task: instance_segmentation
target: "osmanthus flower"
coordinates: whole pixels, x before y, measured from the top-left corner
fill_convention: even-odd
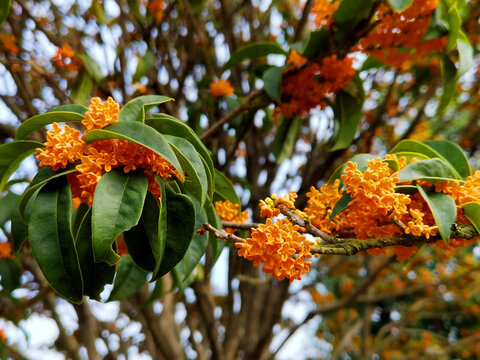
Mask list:
[[[438,7],[438,0],[414,0],[408,8],[400,13],[394,12],[387,4],[382,4],[378,7],[376,15],[378,19],[379,23],[368,35],[362,38],[354,49],[376,57],[381,61],[397,68],[407,68],[413,61],[417,62],[430,57],[433,52],[441,52],[447,43],[447,37],[424,40],[424,35],[430,23],[430,16],[434,10]]]
[[[161,22],[164,16],[164,11],[166,7],[165,1],[161,0],[151,0],[148,5],[147,9],[149,14],[152,15],[157,23]]]
[[[242,211],[239,215],[239,205],[226,200],[227,201],[219,201],[215,202],[215,208],[217,213],[222,219],[224,221],[240,223],[246,223],[248,220],[248,211]],[[229,228],[225,228],[224,230],[229,233],[234,233],[237,229]]]
[[[86,145],[80,132],[66,125],[62,129],[57,123],[53,123],[53,129],[47,132],[47,141],[44,149],[37,149],[37,157],[40,161],[39,166],[49,166],[55,171],[66,168],[69,163],[75,163],[76,172],[68,174],[67,178],[72,192],[73,202],[76,207],[81,203],[92,204],[96,186],[104,174],[115,168],[122,167],[125,173],[139,169],[144,170],[149,186],[149,191],[157,197],[160,197],[160,188],[155,178],[155,174],[164,179],[174,176],[181,177],[172,165],[162,157],[151,150],[140,145],[123,140],[115,139],[99,140]],[[104,103],[98,98],[93,98],[82,123],[85,127],[85,133],[95,129],[101,129],[108,125],[117,122],[120,106],[110,97]]]
[[[8,242],[0,242],[0,259],[5,259],[9,257],[10,257],[12,246],[12,244]]]
[[[290,279],[290,284],[294,280],[300,280],[302,276],[308,272],[312,262],[305,260],[313,257],[309,248],[315,244],[310,241],[304,236],[299,233],[300,227],[291,223],[288,219],[277,219],[275,223],[269,217],[264,224],[260,224],[258,228],[252,228],[251,237],[243,240],[235,245],[239,250],[237,254],[253,262],[254,266],[258,266],[263,263],[262,271],[270,274],[279,280]]]
[[[16,39],[15,35],[11,34],[0,34],[0,43],[5,51],[6,52],[8,52],[13,55],[17,55],[20,49],[19,48],[16,43]]]
[[[53,57],[53,62],[58,68],[62,68],[73,71],[78,71],[83,63],[78,57],[75,57],[75,52],[67,43],[57,50]]]
[[[319,27],[324,27],[329,28],[334,21],[332,17],[333,13],[337,10],[340,3],[340,1],[330,0],[316,0],[314,5],[311,11],[315,16],[314,23]]]
[[[234,93],[234,89],[231,84],[228,80],[219,80],[212,82],[209,87],[210,94],[214,97],[230,96]]]

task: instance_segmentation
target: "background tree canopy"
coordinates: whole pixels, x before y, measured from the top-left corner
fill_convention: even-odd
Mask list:
[[[478,359],[480,355],[480,248],[477,244],[480,230],[479,111],[479,1],[443,0],[185,0],[173,1],[151,0],[10,0],[0,6],[0,356],[15,359],[233,359]],[[53,330],[44,331],[34,323],[39,320]]]

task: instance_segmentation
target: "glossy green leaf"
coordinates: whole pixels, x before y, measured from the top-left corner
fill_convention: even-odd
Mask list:
[[[184,139],[176,136],[165,135],[165,137],[174,151],[187,175],[183,184],[186,190],[196,197],[201,200],[200,207],[200,211],[206,201],[208,186],[208,177],[204,163],[194,147],[191,143]]]
[[[428,158],[432,158],[439,157],[439,154],[435,151],[429,146],[419,141],[407,139],[406,140],[402,140],[395,145],[389,152],[390,154],[399,153],[417,153],[422,154]]]
[[[155,64],[155,57],[151,51],[147,50],[144,55],[145,56],[139,57],[137,66],[135,74],[133,76],[132,81],[134,82],[138,82],[141,78],[145,76],[154,68]]]
[[[208,242],[208,237],[206,233],[202,235],[196,232],[195,232],[192,240],[183,258],[175,267],[173,271],[178,283],[177,285],[181,287],[181,283],[185,281],[193,271],[198,264],[199,264],[200,260],[205,253],[207,248]],[[205,210],[198,215],[197,215],[195,227],[195,230],[202,229],[204,223],[208,222],[208,218]]]
[[[5,143],[0,146],[0,194],[4,190],[9,178],[17,169],[25,158],[35,153],[36,153],[36,148],[42,148],[43,144],[35,141],[23,140],[21,141],[14,141]]]
[[[449,163],[455,170],[459,177],[464,179],[472,174],[470,166],[467,158],[464,152],[460,146],[455,143],[451,141],[445,140],[429,140],[423,142],[437,153],[439,158],[441,158]]]
[[[196,217],[194,206],[191,200],[188,196],[181,194],[175,194],[168,186],[166,188],[167,228],[167,234],[165,252],[158,271],[152,277],[152,281],[172,270],[183,258],[191,242],[195,231]]]
[[[18,206],[13,213],[11,219],[11,224],[12,248],[12,252],[16,254],[20,251],[23,245],[28,237],[28,227],[25,223],[20,215],[19,208],[18,210]],[[30,215],[31,206],[34,203],[32,202],[25,212]]]
[[[83,118],[85,114],[88,110],[88,109],[85,105],[77,104],[68,104],[64,105],[60,105],[55,107],[53,107],[46,111],[46,113],[55,112],[71,112],[79,114],[83,116]]]
[[[88,143],[99,140],[108,139],[121,139],[141,145],[153,151],[164,158],[173,165],[182,177],[183,170],[174,152],[168,143],[164,136],[151,127],[139,122],[117,122],[102,129],[94,130],[88,132],[85,137],[84,140]]]
[[[20,214],[23,220],[26,221],[25,210],[28,203],[35,192],[49,181],[63,176],[69,173],[75,172],[77,170],[74,168],[56,171],[58,172],[53,171],[51,167],[41,167],[38,171],[34,178],[27,188],[24,191],[19,202],[19,208]]]
[[[12,215],[17,208],[21,196],[10,191],[8,191],[4,196],[0,198],[0,228],[3,228],[4,224],[11,219]]]
[[[190,142],[195,148],[207,165],[208,185],[208,193],[210,198],[213,198],[214,170],[214,165],[207,149],[192,129],[177,119],[167,114],[153,114],[155,115],[148,116],[146,120],[146,124],[152,127],[161,133],[180,137]]]
[[[163,278],[159,278],[155,281],[155,285],[154,288],[151,292],[149,297],[145,303],[145,305],[149,305],[160,299],[163,296],[164,292],[164,283]]]
[[[119,301],[127,299],[139,290],[145,283],[148,272],[138,267],[130,256],[123,256],[122,258],[114,281],[113,288],[107,301]]]
[[[100,295],[106,284],[111,284],[113,281],[115,273],[115,266],[111,266],[104,262],[100,263],[96,263],[94,259],[92,243],[92,225],[91,227],[92,212],[90,208],[83,218],[79,228],[75,243],[78,254],[79,262],[82,274],[84,291],[84,295],[89,296],[91,299],[100,300]]]
[[[0,25],[2,25],[6,19],[9,13],[11,5],[12,0],[3,0],[1,4],[0,5]]]
[[[103,81],[104,77],[100,66],[93,58],[86,54],[80,54],[76,53],[75,56],[79,58],[84,62],[85,68],[87,72],[94,80],[97,84],[99,84]]]
[[[81,303],[83,296],[83,282],[78,257],[71,230],[72,195],[66,179],[58,179],[50,182],[42,188],[36,198],[32,208],[29,225],[29,238],[33,254],[46,279],[59,294],[74,303]]]
[[[333,14],[332,17],[338,26],[338,30],[334,32],[334,39],[338,42],[344,41],[354,34],[357,30],[359,23],[370,20],[372,7],[376,2],[373,0],[341,0],[337,9]]]
[[[292,119],[288,118],[283,118],[281,121],[274,139],[273,149],[273,153],[275,157],[276,162],[280,163],[289,158],[293,152],[295,144],[299,136],[301,128],[302,121],[300,117],[296,117]]]
[[[213,264],[217,261],[222,251],[228,244],[223,240],[219,239],[215,236],[212,233],[208,232],[208,240],[210,244],[212,250]],[[221,220],[216,212],[213,202],[204,207],[206,212],[208,223],[217,228],[221,227]]]
[[[442,5],[448,6],[446,18],[448,24],[449,32],[448,42],[446,46],[447,50],[451,50],[456,43],[458,38],[461,31],[462,20],[456,4],[449,4],[444,1]]]
[[[232,183],[223,173],[215,169],[215,196],[214,201],[224,201],[228,200],[232,202],[241,206],[241,203]]]
[[[451,59],[445,54],[442,59],[441,68],[443,82],[442,87],[443,92],[441,96],[439,105],[437,109],[437,114],[442,113],[446,108],[450,102],[454,95],[456,90],[458,77],[457,74],[457,69]]]
[[[311,31],[309,34],[304,47],[300,52],[302,56],[311,59],[315,58],[319,55],[326,53],[329,49],[330,43],[330,36],[328,32],[324,27],[320,29],[315,31]]]
[[[463,203],[462,208],[466,217],[471,221],[478,233],[479,232],[480,234],[480,203],[476,202],[470,202],[465,204],[464,205]]]
[[[141,173],[132,172],[125,174],[122,170],[118,169],[105,174],[100,180],[96,188],[92,208],[92,215],[93,247],[95,262],[105,262],[112,265],[120,261],[120,257],[112,250],[112,245],[118,235],[128,230],[137,224],[141,215],[147,191],[148,183],[146,177]]]
[[[373,56],[369,56],[363,63],[361,68],[360,71],[366,71],[372,69],[385,67],[385,64],[384,64],[377,58]]]
[[[436,158],[431,159],[421,160],[415,162],[408,165],[398,173],[398,177],[401,182],[415,180],[423,180],[433,182],[447,180],[451,180],[455,181],[458,180],[457,175],[453,172],[451,168],[444,160]]]
[[[21,124],[18,128],[16,134],[16,139],[21,140],[25,139],[28,135],[37,130],[55,122],[59,123],[62,122],[80,122],[84,119],[84,115],[80,114],[76,112],[68,111],[52,111],[37,115],[30,118]]]
[[[349,193],[344,193],[334,207],[330,216],[330,219],[332,219],[339,214],[348,208],[353,200]]]
[[[82,104],[86,103],[90,97],[93,89],[93,80],[91,76],[86,72],[81,72],[73,84],[71,90],[70,97],[75,103]]]
[[[359,124],[363,116],[363,101],[361,97],[357,98],[342,90],[336,96],[336,104],[334,113],[339,125],[339,129],[333,147],[329,150],[333,151],[347,148],[352,143]]]
[[[128,230],[123,233],[123,238],[128,249],[128,253],[132,258],[135,263],[141,268],[145,270],[150,272],[154,271],[156,263],[155,259],[153,256],[152,250],[148,236],[145,230],[145,226],[141,218],[139,223],[135,226]]]
[[[119,113],[118,120],[119,122],[126,121],[135,121],[143,123],[145,120],[145,115],[148,110],[163,103],[174,100],[171,98],[166,96],[156,95],[147,95],[138,97],[130,101],[124,106],[121,109]]]
[[[0,284],[2,288],[2,292],[10,293],[16,289],[20,286],[20,278],[22,274],[22,271],[19,264],[17,260],[14,260],[7,258],[3,259],[0,259]]]
[[[392,8],[395,12],[402,12],[408,8],[411,5],[412,1],[413,0],[388,0],[388,2]]]
[[[457,211],[455,202],[450,195],[442,193],[438,193],[434,191],[430,192],[426,192],[421,186],[417,184],[417,187],[420,193],[427,203],[432,213],[441,236],[446,243],[450,237],[452,225],[456,222]]]
[[[225,65],[225,68],[228,69],[235,66],[245,60],[257,58],[265,56],[272,54],[278,54],[287,55],[287,53],[278,43],[270,42],[258,42],[246,46],[239,49],[232,54],[230,58]]]
[[[282,102],[281,101],[282,77],[285,66],[280,67],[276,66],[269,67],[269,69],[265,71],[262,78],[264,82],[264,89],[267,94],[273,99],[278,102]]]

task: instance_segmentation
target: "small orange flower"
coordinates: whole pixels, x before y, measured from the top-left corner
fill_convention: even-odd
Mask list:
[[[117,122],[120,108],[119,104],[117,103],[110,96],[102,105],[101,98],[95,97],[91,99],[91,103],[88,110],[85,114],[85,119],[81,122],[87,130],[87,132],[93,129],[99,129],[104,127],[110,124]]]
[[[248,211],[243,211],[239,216],[239,205],[233,203],[228,200],[224,201],[219,201],[215,202],[215,207],[217,214],[221,217],[223,221],[242,223],[246,223],[248,220]],[[234,233],[237,229],[228,228],[223,229],[229,233]]]
[[[6,337],[5,333],[3,329],[0,329],[0,342],[5,343],[6,341]]]
[[[161,0],[151,0],[148,6],[148,13],[153,16],[156,22],[159,23],[163,19],[164,15],[164,11],[166,7],[165,1]]]
[[[3,46],[4,50],[12,54],[13,55],[17,55],[19,51],[19,47],[16,44],[16,37],[12,34],[0,34],[0,42]]]
[[[231,84],[228,80],[218,80],[211,83],[210,84],[209,91],[210,89],[210,94],[214,97],[230,96],[234,93],[234,89]]]
[[[319,27],[324,27],[329,28],[334,21],[332,17],[333,13],[337,10],[339,5],[339,1],[321,0],[316,0],[316,1],[311,11],[315,16],[314,23]]]
[[[80,66],[82,65],[82,60],[75,56],[75,52],[67,43],[60,48],[56,52],[53,57],[53,60],[56,66],[60,68],[64,68],[68,70],[74,71],[78,71]]]
[[[8,242],[0,242],[0,259],[4,259],[9,257],[11,253],[12,244]]]

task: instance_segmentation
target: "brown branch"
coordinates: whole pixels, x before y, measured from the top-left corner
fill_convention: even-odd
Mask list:
[[[17,347],[10,344],[5,343],[5,344],[1,345],[5,347],[8,357],[14,360],[29,360],[29,358],[25,357],[17,348]]]
[[[234,110],[222,118],[205,131],[200,137],[202,141],[205,141],[221,129],[223,125],[245,111],[250,110],[250,105],[254,99],[258,98],[264,93],[263,89],[259,89],[261,90],[256,90],[250,93],[238,107]]]
[[[224,228],[233,228],[243,230],[249,230],[253,228],[259,228],[257,227],[261,224],[257,223],[242,223],[226,221],[223,221],[222,224]]]
[[[315,0],[307,0],[307,2],[304,7],[301,18],[300,19],[295,30],[295,33],[293,38],[293,42],[299,41],[303,36],[302,35],[308,20],[308,18],[315,2]]]

